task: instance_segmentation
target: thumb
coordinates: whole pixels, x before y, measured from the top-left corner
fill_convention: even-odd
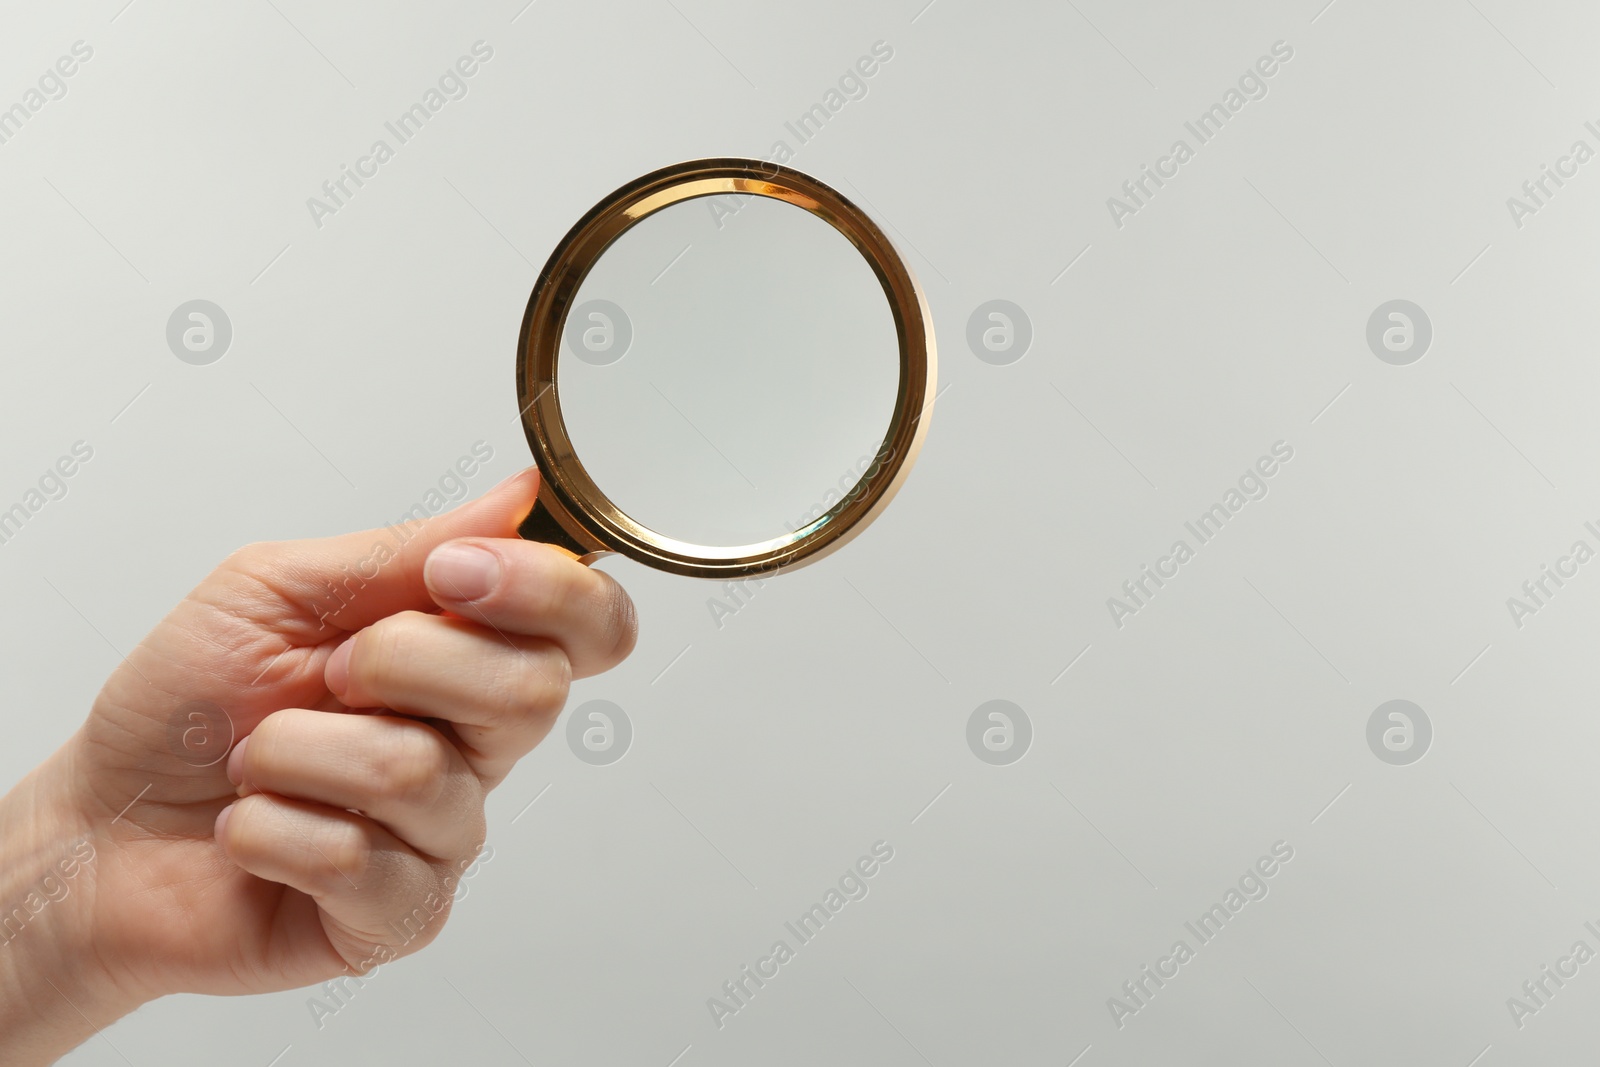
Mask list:
[[[423,580],[424,563],[435,546],[459,537],[515,537],[518,524],[534,506],[539,484],[538,469],[530,467],[503,481],[481,497],[435,517],[338,536],[273,544],[249,561],[255,576],[269,584],[282,596],[306,608],[307,618],[319,624],[323,640],[333,635],[329,630],[355,631],[402,610],[437,610]]]

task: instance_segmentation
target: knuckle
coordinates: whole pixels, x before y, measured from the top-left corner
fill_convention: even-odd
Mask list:
[[[308,845],[302,849],[307,887],[311,894],[317,896],[349,891],[353,887],[359,889],[367,887],[367,876],[373,867],[374,851],[365,834],[355,826],[344,822],[325,826],[314,832]]]
[[[492,689],[496,697],[490,712],[501,724],[520,722],[532,717],[541,718],[555,716],[564,704],[572,678],[572,669],[567,656],[551,643],[540,640],[536,645],[517,655],[507,657],[502,675]]]
[[[410,808],[429,808],[443,796],[452,768],[452,762],[443,737],[426,725],[419,723],[397,723],[386,742],[372,753],[371,791],[390,804]]]

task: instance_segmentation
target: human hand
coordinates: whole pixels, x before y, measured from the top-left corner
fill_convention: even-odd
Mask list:
[[[574,679],[608,670],[633,650],[637,626],[633,604],[615,581],[551,547],[515,538],[516,523],[533,507],[538,478],[530,469],[453,511],[407,526],[316,540],[254,544],[234,553],[179,604],[110,675],[82,729],[0,802],[0,907],[31,898],[48,878],[71,889],[0,933],[0,1062],[46,1062],[138,1004],[177,991],[236,994],[283,990],[365,970],[421,948],[440,932],[459,876],[485,843],[484,796],[549,732]],[[220,729],[215,759],[198,759],[180,743],[186,730]],[[197,701],[216,705],[228,720],[190,722]],[[239,741],[225,760],[227,721]]]

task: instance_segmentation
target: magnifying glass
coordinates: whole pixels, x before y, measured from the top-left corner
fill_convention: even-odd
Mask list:
[[[586,564],[613,552],[675,574],[723,580],[770,575],[814,561],[843,545],[880,514],[904,483],[926,435],[935,390],[936,360],[931,318],[921,288],[883,231],[862,210],[828,185],[798,170],[756,159],[710,158],[679,163],[639,177],[598,202],[562,239],[538,277],[523,320],[517,360],[518,401],[526,436],[542,476],[537,504],[518,530],[523,538],[554,544]]]

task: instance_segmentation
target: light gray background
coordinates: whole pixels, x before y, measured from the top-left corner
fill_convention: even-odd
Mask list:
[[[73,1065],[481,1063],[728,1064],[1553,1064],[1593,1054],[1600,975],[1593,961],[1519,1031],[1505,1002],[1600,919],[1595,634],[1600,623],[1600,564],[1590,564],[1519,630],[1505,601],[1600,519],[1593,310],[1600,161],[1590,163],[1519,229],[1505,203],[1600,118],[1600,11],[1480,0],[1204,4],[843,3],[760,7],[717,0],[355,5],[104,0],[9,8],[0,37],[5,104],[79,38],[95,56],[0,154],[4,323],[0,500],[13,501],[76,439],[92,441],[96,458],[1,553],[8,781],[66,737],[119,655],[237,544],[374,526],[403,514],[479,438],[496,449],[475,493],[524,462],[511,378],[515,334],[538,262],[596,198],[641,172],[693,155],[763,154],[878,39],[895,54],[793,161],[856,197],[888,227],[929,289],[946,385],[919,466],[885,517],[844,552],[764,587],[718,630],[706,605],[715,588],[612,561],[644,617],[637,654],[572,695],[624,706],[636,735],[620,763],[587,766],[555,734],[491,800],[494,851],[438,945],[384,972],[319,1031],[300,991],[241,1001],[182,996],[148,1006],[68,1058]],[[880,838],[896,857],[744,1010],[717,1029],[705,1003]],[[495,58],[337,215],[314,227],[304,203],[480,38]],[[1105,602],[1280,439],[1295,457],[1136,617],[1114,627]],[[1296,857],[1121,1030],[1105,1004],[1279,839]],[[1281,39],[1294,57],[1138,214],[1115,227],[1105,203]],[[1367,316],[1390,299],[1414,300],[1433,320],[1433,348],[1410,367],[1382,363],[1365,344]],[[181,364],[163,338],[171,309],[200,297],[227,309],[235,340],[214,366]],[[968,715],[996,697],[1015,701],[1033,721],[1033,750],[1009,767],[983,763],[966,746]],[[1035,339],[1020,362],[994,367],[966,350],[968,316],[991,298],[1026,308]],[[1410,767],[1380,762],[1365,741],[1373,708],[1412,699],[1434,723],[1432,751]]]

